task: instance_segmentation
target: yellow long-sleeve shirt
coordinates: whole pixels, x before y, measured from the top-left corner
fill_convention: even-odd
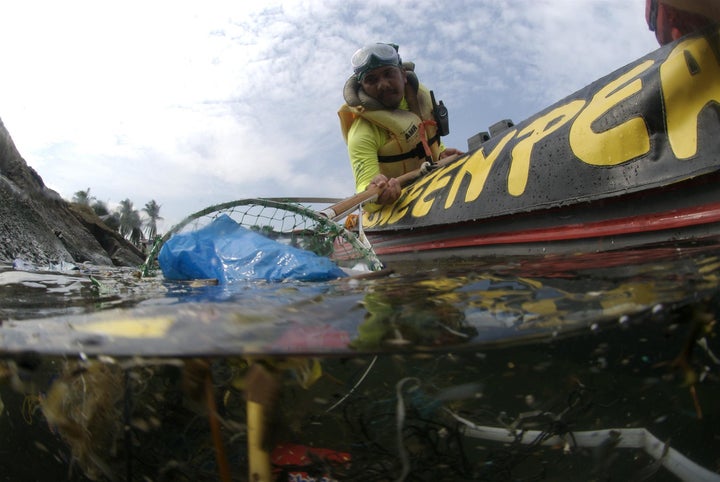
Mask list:
[[[363,192],[374,177],[380,173],[380,168],[378,158],[378,150],[388,142],[389,134],[387,130],[363,118],[357,118],[350,127],[347,137],[348,153],[356,184],[356,192]],[[404,97],[398,108],[406,111],[410,110],[407,102]],[[440,142],[440,153],[446,148]]]
[[[374,177],[380,173],[378,157],[378,151],[388,140],[389,135],[387,130],[378,126],[363,118],[357,118],[353,123],[348,132],[347,141],[349,157],[356,183],[356,192],[361,192],[365,190]],[[409,110],[407,101],[403,98],[398,109]]]

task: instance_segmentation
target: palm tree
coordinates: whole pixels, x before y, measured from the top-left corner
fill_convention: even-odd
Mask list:
[[[120,225],[120,234],[127,239],[133,237],[137,237],[137,234],[133,235],[134,230],[139,230],[142,224],[139,212],[134,209],[132,201],[126,198],[125,200],[121,201],[118,209]]]
[[[115,212],[100,217],[103,222],[107,226],[111,229],[119,232],[120,228],[120,224],[119,213]]]
[[[140,227],[134,227],[131,232],[129,240],[137,247],[140,247],[141,243],[143,240],[143,236],[142,231]]]
[[[95,200],[91,206],[96,215],[102,218],[109,215],[110,213],[106,203],[100,200]]]
[[[107,226],[111,229],[119,232],[120,224],[120,217],[119,213],[110,211],[107,205],[104,201],[98,200],[96,199],[91,205],[91,207],[94,212],[104,223]]]
[[[84,191],[81,190],[74,193],[73,197],[72,202],[86,206],[90,206],[91,200],[95,198],[90,195],[90,188],[86,188],[88,189]]]
[[[146,232],[148,240],[154,240],[157,234],[157,221],[164,219],[159,215],[160,207],[161,207],[154,199],[146,203],[143,209],[149,218],[146,222]]]

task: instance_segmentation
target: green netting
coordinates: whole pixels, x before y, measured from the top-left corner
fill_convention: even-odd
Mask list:
[[[362,267],[373,271],[381,269],[382,265],[370,246],[362,243],[354,233],[299,202],[270,199],[252,198],[232,201],[211,206],[188,216],[155,242],[142,268],[142,276],[149,276],[157,267],[157,257],[164,243],[175,234],[197,230],[207,225],[222,214],[227,215],[240,225],[258,232],[271,239],[327,257],[344,267]]]

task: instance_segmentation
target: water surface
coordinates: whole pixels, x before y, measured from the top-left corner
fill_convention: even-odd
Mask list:
[[[266,445],[280,481],[329,477],[340,480],[678,480],[677,473],[712,479],[720,468],[720,396],[717,324],[719,248],[713,244],[690,245],[572,256],[493,257],[393,264],[382,276],[320,283],[238,283],[222,286],[205,283],[169,283],[158,276],[140,279],[136,270],[87,266],[61,272],[3,269],[0,273],[0,347],[4,352],[0,440],[3,480],[248,480],[248,395],[268,398]],[[246,376],[258,367],[271,376],[258,385]],[[289,457],[290,452],[306,454],[309,446],[315,450],[303,459]],[[682,466],[673,473],[666,466],[671,458]],[[213,403],[220,418],[207,416]],[[213,437],[213,420],[220,425]]]

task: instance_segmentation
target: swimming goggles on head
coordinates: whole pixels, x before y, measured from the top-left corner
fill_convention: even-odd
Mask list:
[[[354,73],[360,81],[365,73],[371,70],[384,65],[391,65],[398,66],[402,64],[398,51],[399,47],[394,44],[377,43],[366,45],[355,52],[351,59],[351,63]]]

